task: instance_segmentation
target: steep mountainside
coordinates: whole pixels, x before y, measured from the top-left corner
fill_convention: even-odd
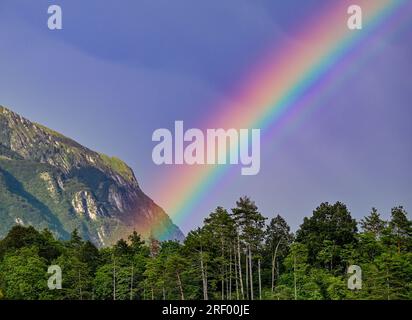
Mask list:
[[[134,230],[147,237],[153,232],[152,236],[164,239],[183,239],[183,234],[171,221],[164,211],[142,192],[132,170],[122,161],[93,151],[64,136],[41,125],[32,122],[5,108],[0,105],[0,238],[15,224],[32,225],[38,228],[48,228],[60,238],[67,238],[73,229],[77,228],[83,237],[92,241],[99,246],[109,245],[121,237],[125,237]],[[154,231],[149,228],[154,225],[162,225]]]

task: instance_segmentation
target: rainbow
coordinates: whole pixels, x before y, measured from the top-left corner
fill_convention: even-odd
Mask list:
[[[313,98],[334,80],[343,77],[346,69],[356,62],[354,51],[368,40],[380,26],[392,18],[396,12],[401,12],[400,7],[405,4],[406,0],[359,0],[355,1],[363,10],[363,31],[352,31],[347,28],[347,9],[354,1],[344,1],[335,1],[326,7],[321,14],[311,17],[301,30],[296,32],[293,43],[282,50],[269,50],[251,72],[229,96],[229,100],[219,105],[220,113],[212,116],[202,123],[204,128],[260,128],[266,141],[273,144],[274,131],[282,122],[303,112],[305,107],[316,105]],[[212,189],[227,170],[228,166],[206,165],[204,166],[174,166],[171,175],[161,181],[155,190],[160,190],[153,197],[166,206],[167,211],[174,222],[178,224],[189,215],[208,192]],[[160,224],[150,226],[154,234],[158,234],[160,238],[168,232],[161,229]]]

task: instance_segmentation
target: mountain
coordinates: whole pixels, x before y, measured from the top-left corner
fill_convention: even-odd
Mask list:
[[[161,240],[175,239],[182,240],[184,236],[178,227],[174,225],[166,213],[141,190],[132,170],[122,160],[95,152],[56,132],[26,119],[0,105],[0,237],[4,236],[14,224],[31,225],[39,229],[47,228],[61,239],[67,239],[76,227],[81,236],[100,246],[110,245],[122,237],[124,238],[135,230],[145,238],[152,236]],[[154,225],[160,226],[154,230],[150,229]]]

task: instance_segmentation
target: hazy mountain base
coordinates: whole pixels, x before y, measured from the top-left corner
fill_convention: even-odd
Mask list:
[[[32,225],[39,229],[48,227],[58,238],[67,239],[71,231],[77,228],[82,237],[90,240],[98,246],[109,245],[136,230],[145,237],[153,236],[162,239],[183,239],[183,234],[171,221],[164,211],[142,192],[131,169],[121,160],[103,155],[90,150],[54,131],[25,119],[0,105],[0,236],[4,236],[14,224]],[[152,233],[151,226],[158,226]]]

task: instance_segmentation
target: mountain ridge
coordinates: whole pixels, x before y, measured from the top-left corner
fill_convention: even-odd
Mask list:
[[[96,152],[61,134],[40,124],[34,123],[0,104],[0,188],[5,190],[0,196],[0,220],[3,224],[0,228],[0,236],[6,232],[6,228],[16,223],[23,224],[31,224],[40,228],[47,227],[59,237],[66,238],[68,233],[77,227],[82,236],[101,246],[111,244],[135,230],[145,237],[153,236],[164,240],[173,239],[180,240],[184,238],[183,234],[160,207],[142,191],[132,169],[120,159]],[[150,228],[154,225],[160,226],[155,229]]]

